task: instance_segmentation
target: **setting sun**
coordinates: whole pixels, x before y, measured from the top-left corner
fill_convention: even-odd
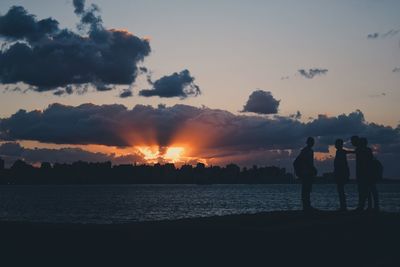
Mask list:
[[[150,162],[157,159],[160,155],[160,154],[159,150],[152,147],[137,147],[137,148],[143,155],[145,160],[149,161]]]
[[[169,147],[166,152],[164,156],[163,157],[164,159],[172,162],[176,162],[180,161],[184,151],[184,148],[182,147]]]

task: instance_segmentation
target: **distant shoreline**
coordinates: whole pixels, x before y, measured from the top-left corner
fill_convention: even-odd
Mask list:
[[[22,160],[18,160],[9,168],[4,168],[4,166],[0,166],[0,184],[102,184],[196,184],[200,185],[215,184],[295,184],[300,182],[295,176],[284,168],[273,166],[254,166],[251,168],[242,168],[235,164],[229,164],[223,167],[219,166],[207,166],[202,163],[198,163],[194,166],[190,165],[185,165],[178,167],[171,163],[148,165],[138,165],[132,164],[114,165],[110,162],[90,162],[78,161],[71,164],[64,164],[43,162],[40,167],[36,167],[27,163]],[[333,173],[330,172],[321,174],[314,179],[316,184],[335,183],[335,179]],[[400,183],[400,180],[384,179],[381,183]]]

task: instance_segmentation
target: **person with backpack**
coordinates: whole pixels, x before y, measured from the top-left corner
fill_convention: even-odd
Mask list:
[[[348,183],[350,175],[349,166],[348,167],[347,157],[348,151],[343,149],[343,140],[338,138],[335,142],[335,146],[337,150],[336,153],[334,161],[334,175],[335,181],[337,185],[337,189],[339,197],[340,207],[340,211],[346,211],[347,209],[346,197],[344,187],[346,183]]]
[[[312,148],[315,142],[313,137],[308,137],[306,142],[307,146],[302,149],[300,153],[295,160],[293,164],[294,164],[295,174],[300,178],[302,186],[301,193],[302,206],[304,211],[307,212],[315,211],[316,209],[311,206],[311,201],[310,197],[312,190],[313,181],[316,175],[317,175],[317,171],[314,165],[314,152]]]

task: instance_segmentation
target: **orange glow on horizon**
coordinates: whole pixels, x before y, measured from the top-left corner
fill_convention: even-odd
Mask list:
[[[137,155],[142,157],[143,161],[133,162],[131,163],[148,164],[152,164],[159,163],[163,164],[168,163],[173,163],[178,167],[187,164],[194,165],[200,162],[208,165],[208,160],[202,157],[197,148],[186,143],[182,143],[177,142],[165,147],[161,147],[157,145],[147,145],[145,144],[137,146],[123,147],[100,145],[91,144],[87,145],[70,145],[56,144],[42,143],[35,141],[21,141],[21,146],[32,149],[39,148],[55,149],[70,148],[77,148],[94,153],[102,153],[108,155],[113,155],[116,157],[122,157],[132,155]]]
[[[185,150],[183,147],[169,147],[166,152],[164,156],[163,157],[165,160],[170,161],[173,163],[175,163],[181,161],[183,154]]]
[[[145,160],[149,162],[153,162],[158,160],[157,159],[160,157],[160,153],[157,147],[145,146],[136,147],[136,149],[142,154],[143,154]]]

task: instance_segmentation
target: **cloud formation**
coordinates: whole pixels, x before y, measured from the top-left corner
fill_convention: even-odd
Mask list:
[[[183,140],[190,140],[194,143],[201,143],[212,148],[232,147],[265,148],[278,147],[284,149],[290,149],[303,142],[307,136],[315,136],[328,139],[323,144],[331,144],[337,136],[348,137],[355,134],[366,136],[378,143],[396,143],[399,139],[398,129],[365,122],[363,112],[358,111],[333,117],[322,115],[306,124],[288,117],[280,116],[271,118],[267,117],[236,115],[223,110],[196,107],[185,105],[177,105],[170,107],[161,105],[155,108],[150,106],[138,105],[129,110],[124,105],[104,105],[84,104],[76,107],[57,104],[53,104],[43,111],[35,110],[30,112],[21,110],[9,117],[0,120],[0,136],[2,140],[10,141],[19,140],[32,140],[46,143],[67,144],[96,144],[122,147],[145,144],[167,146],[179,136]]]
[[[375,32],[375,33],[368,34],[367,37],[369,39],[377,39],[379,37],[379,33]]]
[[[370,94],[369,97],[372,98],[378,98],[386,96],[387,94],[383,92],[384,93],[374,94]]]
[[[73,0],[73,3],[75,10],[74,9],[75,14],[79,15],[83,13],[84,11],[85,4],[85,0]]]
[[[269,91],[257,90],[250,95],[248,100],[246,104],[244,106],[242,112],[250,112],[260,114],[277,114],[280,102],[280,100],[276,100]]]
[[[22,82],[39,92],[53,90],[59,95],[63,94],[61,89],[70,86],[82,86],[90,84],[101,91],[112,88],[119,84],[130,85],[135,82],[137,76],[140,71],[138,65],[151,51],[148,40],[140,38],[124,30],[112,29],[107,29],[103,26],[101,18],[98,14],[98,9],[94,4],[85,9],[85,1],[74,0],[75,13],[80,17],[80,29],[86,33],[81,35],[67,29],[60,29],[57,21],[51,18],[37,20],[35,16],[28,13],[22,6],[12,6],[5,15],[0,16],[0,36],[6,40],[7,44],[0,51],[0,82],[4,84],[11,84]]]
[[[383,33],[379,33],[377,32],[371,33],[367,35],[367,39],[373,39],[384,38],[396,36],[400,31],[399,29],[392,29],[387,32]]]
[[[327,74],[328,70],[329,69],[314,68],[312,69],[307,70],[303,69],[298,70],[299,74],[304,77],[308,79],[312,79],[316,76],[324,75]]]
[[[127,98],[133,96],[132,90],[130,89],[125,89],[120,93],[119,97],[122,98]]]
[[[177,105],[170,107],[161,105],[155,108],[150,106],[137,105],[130,110],[121,105],[104,105],[84,104],[76,107],[57,104],[53,104],[43,111],[19,111],[11,116],[0,121],[0,138],[4,141],[31,140],[47,143],[83,145],[88,144],[95,144],[124,147],[143,146],[156,146],[163,148],[173,145],[191,148],[190,157],[203,158],[215,163],[227,163],[234,160],[238,163],[250,161],[247,159],[263,155],[255,163],[274,155],[275,160],[283,162],[290,162],[284,151],[296,151],[303,146],[307,136],[315,136],[318,144],[317,151],[327,151],[328,145],[332,145],[336,138],[348,139],[353,135],[364,136],[368,138],[371,145],[375,147],[379,157],[388,169],[398,170],[396,162],[400,156],[400,129],[366,122],[362,112],[358,111],[333,117],[321,115],[309,122],[302,122],[293,118],[281,116],[268,117],[236,115],[223,110],[196,107],[185,105]]]
[[[24,8],[20,6],[13,6],[6,14],[0,17],[0,35],[4,37],[8,40],[17,40],[24,39],[30,42],[38,41],[47,37],[52,34],[56,33],[59,29],[58,27],[59,23],[55,20],[51,18],[44,19],[37,21],[34,15],[28,14]]]
[[[295,112],[297,113],[291,114],[290,113],[289,117],[295,119],[296,120],[300,120],[302,117],[302,115],[300,111]]]
[[[397,73],[400,72],[400,67],[395,67],[392,71],[393,73]]]
[[[163,98],[167,98],[178,97],[182,99],[186,98],[190,96],[198,96],[201,92],[199,87],[194,82],[195,78],[191,76],[190,72],[186,69],[178,73],[174,73],[171,75],[162,77],[158,80],[153,83],[150,79],[149,81],[153,87],[152,89],[145,89],[140,91],[139,95],[147,97],[157,96]]]
[[[25,148],[18,143],[12,142],[0,144],[0,157],[6,160],[7,165],[11,165],[16,159],[22,159],[31,164],[35,164],[43,162],[56,163],[70,163],[78,161],[95,162],[103,162],[110,161],[116,164],[125,164],[137,162],[138,163],[145,163],[144,156],[139,153],[134,153],[123,156],[118,156],[114,154],[109,154],[97,152],[92,152],[79,148],[69,148],[69,147],[57,149],[41,148]]]

